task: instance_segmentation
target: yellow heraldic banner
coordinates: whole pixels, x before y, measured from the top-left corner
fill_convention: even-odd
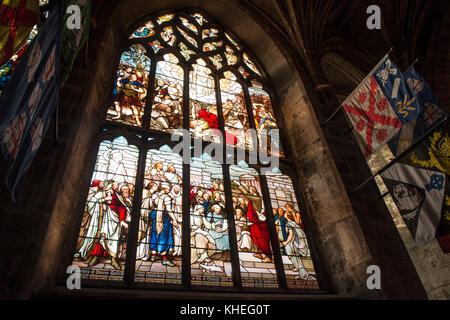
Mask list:
[[[33,27],[38,22],[39,4],[39,0],[1,0],[0,11],[0,66],[7,62],[10,57],[15,53],[26,40]]]

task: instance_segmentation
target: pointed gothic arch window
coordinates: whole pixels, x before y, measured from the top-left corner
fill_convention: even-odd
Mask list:
[[[84,281],[121,281],[130,286],[138,285],[177,288],[228,287],[237,290],[263,288],[268,290],[303,289],[318,289],[318,280],[298,199],[298,188],[294,186],[293,172],[281,146],[269,82],[257,61],[237,38],[197,10],[183,10],[157,14],[139,22],[130,34],[126,49],[120,54],[111,102],[107,107],[103,130],[98,139],[97,157],[94,164],[73,262],[82,272]],[[190,148],[180,150],[172,135],[181,135],[182,129],[186,131]],[[278,165],[267,169],[267,157],[261,157],[261,151],[281,158]],[[202,145],[201,153],[193,147]],[[184,154],[192,148],[191,156]]]

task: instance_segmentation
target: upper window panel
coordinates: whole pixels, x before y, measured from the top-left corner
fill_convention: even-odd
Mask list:
[[[263,73],[256,60],[232,33],[223,29],[201,13],[187,10],[162,14],[142,21],[129,36],[129,48],[122,54],[119,65],[112,99],[107,114],[107,120],[137,127],[171,133],[180,129],[190,130],[192,137],[210,142],[218,142],[222,140],[238,148],[251,151],[263,143],[251,135],[250,130],[260,131],[259,140],[268,137],[270,142],[274,136],[272,129],[277,128],[271,121],[275,121],[273,116],[262,118],[262,130],[259,126],[261,121],[259,114],[255,114],[256,123],[251,120],[252,107],[263,114],[264,110],[254,103],[264,104],[268,114],[272,112],[272,106],[266,92],[264,98],[260,93],[248,92],[253,82],[266,83]]]
[[[170,132],[174,129],[178,129],[182,128],[183,122],[183,98],[184,76],[183,68],[178,65],[178,59],[172,54],[166,54],[163,61],[159,61],[156,66],[155,87],[155,91],[152,108],[150,128],[158,130]]]
[[[239,148],[252,150],[253,149],[250,124],[248,118],[245,101],[244,93],[241,85],[237,81],[236,77],[231,72],[227,71],[224,78],[220,80],[220,85],[222,106],[226,136],[230,137],[228,142],[239,147]]]
[[[134,32],[132,34],[130,37],[130,39],[137,38],[147,38],[152,36],[155,34],[154,27],[152,21],[147,21],[145,24],[140,27]]]
[[[107,119],[117,121],[129,125],[142,127],[142,118],[144,114],[145,100],[147,93],[151,61],[146,55],[147,50],[141,45],[137,44],[132,46],[122,54],[118,70],[116,76],[116,81],[113,93],[113,100],[107,112]]]
[[[276,120],[274,114],[270,97],[268,93],[262,89],[255,87],[250,87],[249,92],[252,105],[253,115],[255,120],[256,130],[258,134],[259,146],[263,151],[270,155],[273,154],[284,158],[284,153],[280,141],[279,132]]]
[[[195,138],[200,138],[209,141],[220,143],[220,133],[217,112],[217,106],[214,79],[211,75],[211,70],[205,66],[206,64],[204,60],[198,58],[197,63],[193,65],[194,70],[190,72],[190,87],[189,91],[190,97],[190,128],[192,133]]]

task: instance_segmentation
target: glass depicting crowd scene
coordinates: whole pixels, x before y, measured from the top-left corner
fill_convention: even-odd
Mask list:
[[[184,73],[183,69],[178,64],[177,66],[178,60],[173,54],[166,54],[163,61],[159,61],[156,66],[155,85],[155,92],[153,100],[153,104],[151,114],[151,121],[150,125],[151,129],[169,132],[171,132],[175,129],[183,128],[183,95]]]
[[[190,164],[190,182],[191,180],[190,193],[191,259],[191,279],[193,284],[200,285],[232,286],[232,271],[230,259],[230,249],[228,229],[228,223],[226,215],[225,196],[222,168],[221,164],[212,160],[209,155],[204,154],[199,158],[192,158]]]
[[[242,281],[243,287],[278,287],[277,278],[270,241],[269,229],[267,222],[267,213],[264,206],[258,172],[250,167],[242,161],[235,165],[230,166],[231,189],[238,247]]]
[[[278,239],[280,246],[287,284],[291,288],[305,288],[317,289],[318,287],[310,251],[304,228],[302,217],[299,210],[294,188],[291,179],[287,176],[280,173],[276,174],[274,173],[266,176],[276,228]]]
[[[131,221],[131,211],[135,187],[135,180],[138,157],[138,150],[135,146],[129,145],[125,138],[120,137],[110,141],[104,141],[100,144],[97,159],[88,194],[83,216],[73,264],[80,267],[83,278],[101,280],[122,280],[126,254],[129,225]]]
[[[182,159],[180,155],[173,153],[169,146],[165,145],[162,148],[149,150],[147,154],[144,181],[138,236],[136,256],[136,269],[135,280],[141,282],[164,283],[181,283],[182,229]]]

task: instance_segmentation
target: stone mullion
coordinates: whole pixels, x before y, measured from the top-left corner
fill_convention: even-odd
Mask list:
[[[153,99],[155,88],[154,84],[156,76],[156,67],[158,60],[157,58],[152,58],[151,61],[152,61],[151,66],[148,85],[147,92],[147,94],[145,106],[143,119],[143,123],[142,127],[145,129],[149,129],[150,127],[151,112],[152,110]]]
[[[139,230],[139,223],[142,200],[143,187],[144,183],[145,164],[146,156],[146,149],[142,145],[139,149],[139,157],[137,170],[135,184],[135,189],[132,209],[131,214],[131,220],[129,228],[127,244],[127,250],[124,277],[124,281],[127,285],[131,285],[134,281],[136,258],[137,239],[137,235]]]
[[[230,250],[230,256],[232,268],[232,273],[233,285],[237,288],[242,288],[242,287],[237,240],[234,214],[232,206],[232,202],[231,181],[229,173],[229,165],[226,165],[227,151],[226,137],[225,134],[223,113],[220,87],[220,83],[217,75],[215,78],[216,98],[219,121],[219,128],[222,135],[222,145],[221,145],[223,154],[222,161],[223,175],[224,179],[223,179],[225,190],[225,198],[226,212],[228,227],[228,231]]]
[[[252,105],[247,83],[243,83],[242,89],[243,89],[245,103],[248,117],[249,125],[250,129],[252,129],[255,134],[254,136],[252,133],[252,142],[254,149],[253,151],[249,151],[249,153],[253,153],[252,152],[256,154],[256,158],[258,154],[259,143],[259,139],[256,128],[256,125],[253,112],[253,105]]]
[[[182,283],[184,287],[189,288],[191,287],[191,269],[190,262],[191,258],[190,237],[190,163],[186,160],[190,159],[190,155],[183,154],[183,198],[182,209],[183,213],[182,228]],[[183,129],[189,131],[189,125],[190,121],[189,116],[189,68],[184,68],[183,102]],[[183,135],[183,143],[187,143],[184,139],[190,137],[189,134],[187,136]],[[191,146],[191,139],[189,139],[189,143]]]
[[[237,241],[236,228],[233,209],[232,205],[233,201],[232,202],[231,182],[229,170],[230,166],[226,164],[222,164],[223,169],[224,185],[225,189],[226,209],[225,207],[227,218],[228,228],[228,232],[230,244],[230,256],[232,268],[232,276],[234,287],[242,290],[242,280],[240,267],[238,246]]]
[[[266,222],[269,228],[270,240],[272,248],[273,260],[276,270],[279,288],[286,289],[287,287],[284,269],[280,247],[273,214],[273,208],[272,210],[270,195],[267,183],[266,177],[260,174],[260,181],[263,200],[264,205],[266,209]]]

